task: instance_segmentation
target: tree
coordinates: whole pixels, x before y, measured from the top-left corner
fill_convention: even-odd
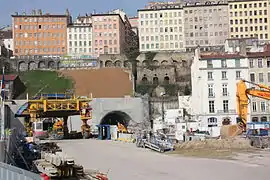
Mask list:
[[[190,88],[187,84],[184,89],[184,95],[190,95],[191,93],[191,92]]]

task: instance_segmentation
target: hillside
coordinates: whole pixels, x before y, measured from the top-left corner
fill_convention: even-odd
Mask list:
[[[73,89],[73,83],[71,79],[61,76],[55,71],[49,71],[33,70],[35,71],[30,71],[24,72],[20,74],[20,78],[27,88],[25,93],[28,93],[30,98],[31,97],[40,93],[63,93]]]
[[[129,73],[124,71],[123,69],[117,68],[102,68],[100,69],[78,70],[72,70],[58,71],[63,75],[72,79],[73,79],[75,91],[76,95],[89,96],[91,92],[94,98],[99,98],[103,97],[106,98],[112,98],[123,97],[126,95],[133,95],[133,84],[131,79]]]

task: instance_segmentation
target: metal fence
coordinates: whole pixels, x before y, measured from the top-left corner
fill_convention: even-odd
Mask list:
[[[42,180],[41,176],[37,174],[21,169],[14,166],[13,166],[3,163],[0,162],[0,180]]]

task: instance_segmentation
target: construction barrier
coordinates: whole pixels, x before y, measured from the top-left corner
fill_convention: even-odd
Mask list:
[[[135,143],[136,142],[136,138],[134,134],[122,133],[118,133],[118,137],[117,140],[120,141],[124,142]]]

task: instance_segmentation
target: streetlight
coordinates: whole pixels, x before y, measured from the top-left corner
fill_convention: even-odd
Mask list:
[[[164,105],[164,96],[167,94],[165,92],[161,92],[160,95],[162,98],[162,122],[164,123],[165,122],[165,118]]]

